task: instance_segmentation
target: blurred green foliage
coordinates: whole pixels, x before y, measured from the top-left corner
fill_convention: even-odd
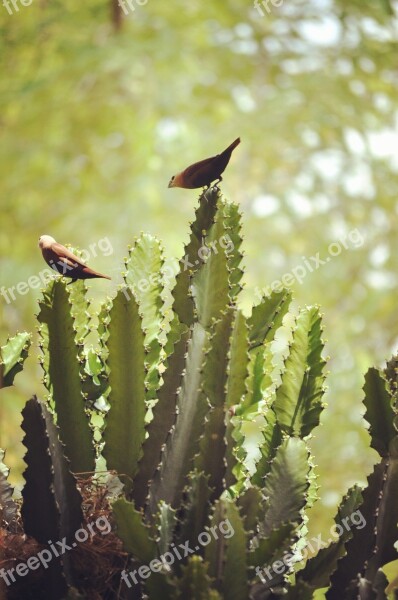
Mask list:
[[[228,197],[242,204],[246,253],[246,299],[307,260],[318,254],[326,263],[305,272],[303,283],[293,282],[294,296],[299,304],[319,303],[323,309],[330,368],[328,405],[311,446],[318,465],[322,499],[313,510],[314,533],[329,526],[338,498],[355,481],[363,482],[375,459],[362,423],[363,374],[369,365],[381,365],[397,344],[396,315],[398,188],[397,4],[384,0],[285,0],[278,8],[269,2],[263,17],[249,0],[166,2],[130,3],[134,7],[117,28],[110,2],[89,0],[84,3],[35,0],[27,7],[17,1],[18,10],[0,6],[1,124],[0,172],[1,190],[0,269],[2,286],[9,289],[45,268],[36,242],[42,233],[82,249],[107,237],[114,251],[109,257],[98,252],[89,262],[93,267],[116,277],[112,282],[95,281],[90,288],[94,302],[114,289],[127,246],[142,229],[162,238],[169,258],[180,257],[197,196],[196,192],[166,189],[170,176],[191,162],[220,151],[238,135],[243,139],[226,172],[222,187]],[[24,373],[18,376],[16,388],[3,390],[0,406],[0,446],[8,449],[6,460],[13,469],[11,481],[20,483],[23,451],[20,410],[33,391],[43,396],[36,350],[32,350]],[[32,289],[10,302],[1,296],[0,341],[19,330],[33,330],[39,289]],[[346,250],[339,241],[355,229],[352,239]],[[332,257],[327,248],[334,242],[340,244],[340,252]]]

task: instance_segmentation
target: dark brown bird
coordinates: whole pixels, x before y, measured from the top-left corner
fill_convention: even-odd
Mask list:
[[[104,278],[110,280],[111,278],[93,270],[83,263],[82,260],[61,244],[57,243],[55,239],[48,235],[44,235],[39,238],[39,245],[44,259],[50,267],[65,277],[70,277],[72,283],[79,279]]]
[[[232,144],[221,153],[217,155],[195,163],[189,166],[184,170],[171,178],[168,187],[178,187],[191,189],[208,186],[217,179],[217,183],[222,181],[222,174],[229,162],[233,150],[240,142],[240,138],[237,138]]]

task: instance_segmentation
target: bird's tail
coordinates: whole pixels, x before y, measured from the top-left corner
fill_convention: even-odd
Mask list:
[[[241,140],[240,141],[240,137],[239,137],[226,149],[225,153],[226,152],[232,153],[232,152],[239,144]]]
[[[111,277],[101,273],[97,272],[95,272],[95,276],[99,278],[108,279],[106,280],[111,280]]]
[[[108,276],[98,272],[88,267],[86,267],[83,271],[85,274],[85,276],[87,279],[92,278],[101,278],[111,280],[111,277]]]

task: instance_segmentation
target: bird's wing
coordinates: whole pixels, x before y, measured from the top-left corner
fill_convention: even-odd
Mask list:
[[[57,256],[58,258],[63,259],[67,259],[66,262],[73,261],[74,264],[77,264],[82,267],[86,267],[85,263],[81,262],[83,261],[75,255],[69,250],[61,244],[56,242],[52,244],[51,249]]]
[[[184,171],[184,175],[188,176],[188,177],[194,174],[199,170],[200,170],[213,162],[216,157],[217,156],[212,156],[214,157],[211,157],[195,163],[187,167]]]
[[[203,160],[195,163],[189,166],[183,171],[185,176],[189,177],[195,174],[200,171],[211,163],[220,164],[223,171],[228,163],[232,152],[235,147],[240,143],[240,138],[238,138],[222,152],[218,154]]]

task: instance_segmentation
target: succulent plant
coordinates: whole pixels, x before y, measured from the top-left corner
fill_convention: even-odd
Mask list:
[[[268,598],[310,599],[323,587],[328,599],[385,598],[389,583],[381,568],[397,558],[398,516],[397,361],[392,359],[384,372],[371,368],[366,376],[365,403],[372,445],[381,456],[363,492],[354,486],[343,500],[336,518],[336,539],[300,568],[302,551],[307,542],[307,512],[317,498],[317,483],[308,441],[322,414],[325,384],[321,315],[317,306],[292,311],[290,290],[280,290],[262,298],[247,315],[238,301],[242,287],[241,216],[236,205],[225,201],[216,187],[202,192],[179,269],[172,278],[159,240],[143,233],[128,250],[122,284],[112,298],[105,300],[98,314],[93,314],[83,281],[69,286],[61,279],[51,281],[43,293],[38,314],[41,356],[47,395],[43,402],[33,397],[22,411],[26,467],[20,519],[5,473],[0,474],[0,501],[4,540],[23,532],[43,551],[60,539],[75,549],[3,587],[9,598],[112,598],[164,600],[260,600]],[[101,513],[113,524],[108,543],[103,535],[92,536],[76,548],[76,532]],[[10,385],[29,341],[19,336],[14,354],[2,351],[3,383]],[[250,449],[248,429],[254,422],[261,433],[257,450]],[[98,580],[91,576],[88,557],[97,548]],[[342,527],[357,510],[364,520],[363,527]],[[7,554],[6,567],[22,558]]]

